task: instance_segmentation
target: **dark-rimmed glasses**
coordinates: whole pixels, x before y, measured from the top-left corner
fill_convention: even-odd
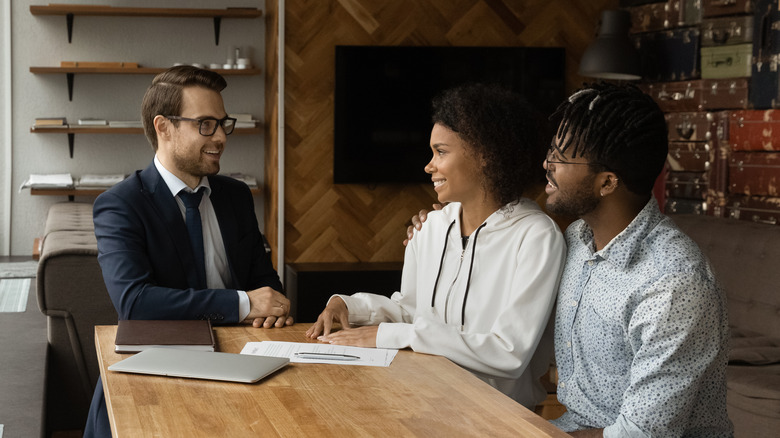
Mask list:
[[[233,131],[237,120],[236,118],[226,117],[219,119],[209,117],[198,119],[187,118],[179,116],[164,116],[167,118],[173,120],[177,120],[197,122],[199,127],[199,134],[203,136],[211,136],[215,134],[217,127],[221,125],[226,135],[230,135]]]
[[[583,162],[570,162],[559,160],[554,159],[554,155],[557,150],[553,147],[549,147],[546,157],[546,162],[549,164],[561,164],[565,165],[569,164],[576,165],[593,165],[597,163]]]

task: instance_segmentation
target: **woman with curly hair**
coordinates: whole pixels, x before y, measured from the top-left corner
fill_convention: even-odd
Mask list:
[[[448,205],[441,210],[429,213],[425,228],[417,232],[406,248],[401,288],[390,297],[367,293],[333,296],[306,336],[334,344],[400,349],[409,347],[418,352],[445,356],[527,407],[532,408],[547,396],[539,378],[548,370],[552,354],[552,326],[549,321],[565,256],[565,244],[561,233],[554,221],[544,214],[537,204],[523,195],[545,176],[539,165],[544,159],[547,148],[541,119],[520,96],[496,86],[473,84],[450,89],[434,99],[430,147],[434,155],[425,168],[431,179],[439,201]],[[344,330],[331,332],[333,321],[340,323]]]

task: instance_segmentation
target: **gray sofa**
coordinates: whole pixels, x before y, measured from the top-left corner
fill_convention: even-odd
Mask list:
[[[117,314],[108,295],[97,260],[97,248],[92,219],[92,203],[65,202],[52,205],[48,212],[37,273],[37,294],[39,310],[46,316],[49,348],[47,366],[46,399],[47,425],[49,430],[73,430],[83,428],[99,371],[94,343],[94,325],[117,324]]]
[[[693,215],[673,215],[672,217],[681,229],[694,239],[709,258],[727,296],[732,339],[727,376],[727,399],[729,416],[734,424],[736,437],[753,437],[776,436],[780,430],[780,227],[739,220]]]

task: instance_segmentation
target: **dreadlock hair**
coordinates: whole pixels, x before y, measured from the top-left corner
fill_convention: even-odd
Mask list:
[[[551,118],[559,122],[556,137],[563,142],[556,147],[562,152],[572,147],[572,157],[583,156],[601,170],[613,171],[630,192],[644,196],[651,193],[656,179],[663,167],[668,153],[667,126],[663,113],[653,99],[633,85],[619,85],[602,82],[586,85],[561,104]]]
[[[433,99],[432,123],[444,126],[458,134],[470,150],[483,164],[481,169],[482,179],[481,183],[486,192],[492,195],[503,205],[519,200],[528,187],[544,180],[544,170],[542,166],[547,148],[548,131],[539,128],[548,126],[545,119],[538,113],[519,95],[497,85],[477,84],[462,85],[445,91]]]

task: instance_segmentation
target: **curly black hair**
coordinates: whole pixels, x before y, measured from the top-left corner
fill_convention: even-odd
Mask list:
[[[656,179],[662,170],[668,154],[668,143],[667,126],[664,115],[654,100],[632,84],[617,84],[600,82],[586,85],[561,104],[550,119],[560,122],[556,138],[566,139],[556,147],[562,152],[571,147],[572,157],[584,156],[603,170],[613,171],[632,193],[647,196],[652,190]]]
[[[474,83],[462,85],[446,90],[433,99],[432,123],[444,126],[458,134],[472,151],[484,164],[482,168],[482,187],[503,205],[519,200],[530,186],[544,180],[544,170],[542,166],[548,146],[548,122],[520,95],[498,85]]]

